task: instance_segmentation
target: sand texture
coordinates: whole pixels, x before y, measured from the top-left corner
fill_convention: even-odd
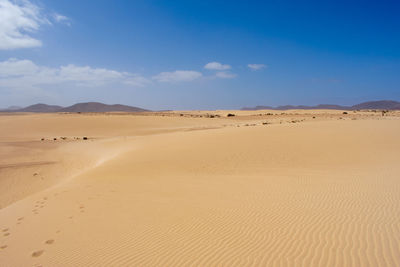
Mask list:
[[[379,111],[350,112],[322,110],[309,111],[293,110],[286,111],[182,111],[136,114],[0,114],[0,266],[400,266],[400,112],[390,112],[383,116]],[[226,117],[227,113],[235,113],[234,117]]]

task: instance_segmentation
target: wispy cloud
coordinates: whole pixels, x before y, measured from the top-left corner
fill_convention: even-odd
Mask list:
[[[137,74],[132,74],[127,72],[123,72],[102,68],[93,68],[89,66],[78,66],[71,64],[54,68],[36,65],[35,63],[29,60],[20,60],[12,58],[6,61],[0,62],[0,87],[7,88],[21,88],[25,87],[38,88],[44,85],[58,85],[66,83],[71,83],[76,86],[91,87],[117,83],[124,84],[131,86],[144,86],[150,82],[149,80]]]
[[[0,50],[9,50],[13,49],[39,47],[42,46],[42,42],[33,36],[32,35],[39,30],[42,25],[46,24],[50,25],[51,23],[44,11],[27,0],[16,1],[4,0],[0,0]],[[70,20],[62,15],[58,14],[54,19],[57,22],[66,22]]]
[[[231,66],[227,64],[222,64],[218,62],[209,62],[211,63],[207,63],[204,67],[205,69],[214,70],[221,70],[219,71],[231,69]]]
[[[65,24],[69,26],[71,26],[71,19],[66,16],[56,13],[54,13],[52,17],[53,17],[53,18],[56,22]]]
[[[170,72],[162,72],[159,74],[155,76],[153,76],[153,79],[160,82],[173,82],[188,81],[192,81],[201,77],[202,77],[202,73],[197,71],[187,70],[176,70],[178,71]]]
[[[265,64],[249,64],[247,65],[250,69],[256,71],[254,70],[259,70],[263,69],[267,67]]]
[[[224,79],[231,79],[236,77],[237,75],[233,73],[225,71],[221,71],[223,72],[218,72],[216,73],[216,77]]]
[[[69,64],[56,67],[50,67],[37,64],[30,60],[25,59],[23,60],[11,58],[5,61],[0,61],[0,89],[23,89],[32,91],[47,88],[60,86],[64,88],[97,87],[112,87],[116,86],[139,87],[145,87],[154,84],[154,82],[163,83],[191,82],[204,76],[201,72],[192,70],[178,70],[171,72],[162,72],[149,78],[139,74],[114,70],[105,68],[99,68],[88,66],[80,66],[73,64]],[[230,79],[235,78],[237,75],[228,71],[217,71],[213,76],[206,76],[210,78]]]

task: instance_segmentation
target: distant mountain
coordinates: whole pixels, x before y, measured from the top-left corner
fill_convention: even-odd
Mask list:
[[[266,109],[281,110],[298,109],[302,109],[306,110],[311,109],[326,109],[347,110],[351,110],[374,109],[396,110],[400,110],[400,102],[387,100],[380,101],[374,101],[364,102],[356,105],[350,106],[346,106],[326,104],[322,104],[314,106],[307,106],[301,105],[297,106],[289,105],[274,107],[269,106],[265,106],[247,107],[241,109],[243,110],[259,110]]]
[[[296,105],[298,106],[292,105],[287,105],[275,107],[268,106],[264,106],[248,107],[242,108],[242,110],[260,110],[264,109],[281,110],[301,109],[305,110],[314,109],[330,109],[343,110],[347,110],[351,108],[349,107],[337,105],[325,104],[319,104],[321,105],[314,106]]]
[[[86,103],[79,103],[68,107],[64,107],[55,105],[51,105],[43,104],[42,103],[33,105],[23,108],[6,109],[0,110],[0,112],[24,112],[41,113],[64,112],[143,112],[147,110],[141,108],[124,105],[117,104],[113,105],[109,105],[101,103],[95,102],[88,102]]]
[[[55,105],[49,105],[40,103],[23,108],[12,106],[6,109],[0,109],[0,112],[24,112],[41,113],[64,112],[140,112],[150,111],[148,110],[136,107],[118,104],[110,105],[97,102],[89,102],[85,103],[80,103],[67,107],[63,107]],[[388,100],[383,100],[379,101],[370,101],[351,106],[346,106],[326,104],[322,104],[314,106],[296,105],[288,105],[275,107],[267,106],[246,107],[241,110],[258,110],[269,109],[278,110],[301,109],[307,110],[314,109],[325,109],[348,110],[378,109],[389,110],[400,110],[400,102]]]
[[[260,106],[250,107],[245,107],[240,110],[244,110],[267,110],[278,109],[271,106],[266,106],[258,105]]]
[[[374,101],[366,102],[352,106],[352,109],[377,109],[396,110],[400,110],[400,102],[387,100],[382,100],[384,101]]]
[[[40,103],[38,104],[32,105],[27,107],[15,110],[12,111],[17,112],[29,112],[42,113],[57,112],[63,108],[61,106],[53,105],[49,105]]]
[[[23,108],[19,106],[8,106],[10,107],[6,108],[6,110],[17,110]]]
[[[327,109],[342,110],[346,109],[349,107],[339,105],[329,104],[321,104],[314,107],[317,109]]]
[[[149,111],[141,108],[124,105],[117,104],[113,105],[109,105],[101,103],[95,102],[89,102],[85,103],[80,103],[67,107],[60,109],[59,112],[140,112]]]
[[[15,106],[9,106],[9,107],[2,109],[0,109],[0,111],[6,111],[10,112],[21,109],[23,107]]]

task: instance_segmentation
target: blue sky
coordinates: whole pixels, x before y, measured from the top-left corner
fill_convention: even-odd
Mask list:
[[[385,99],[400,100],[400,3],[393,1],[154,1],[140,1],[102,0],[92,1],[58,0],[24,1],[0,0],[0,107],[15,105],[24,106],[39,102],[51,104],[68,105],[78,102],[95,101],[127,104],[152,109],[225,109],[261,105],[305,104],[310,105],[322,103],[353,104],[363,101]]]

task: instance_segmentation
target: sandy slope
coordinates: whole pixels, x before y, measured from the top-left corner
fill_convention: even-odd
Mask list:
[[[263,266],[400,266],[400,163],[400,121],[398,116],[382,118],[369,113],[353,115],[348,118],[337,112],[310,111],[302,115],[297,112],[276,116],[235,112],[244,116],[232,118],[195,118],[186,116],[198,112],[179,113],[160,116],[93,115],[89,116],[61,115],[23,115],[12,123],[8,120],[8,131],[1,131],[0,138],[3,143],[0,174],[0,184],[11,177],[20,183],[8,185],[7,193],[26,188],[23,195],[15,194],[4,202],[0,214],[0,266],[207,266],[211,265],[236,266],[250,265]],[[33,170],[52,182],[31,189],[20,184],[22,180],[31,183]],[[28,157],[39,157],[41,162],[54,160],[55,164],[8,167],[5,165],[35,162]],[[18,133],[18,127],[24,127],[28,121],[35,121],[32,133]],[[42,137],[69,136],[66,141],[34,141]],[[90,135],[89,141],[73,140],[74,136]],[[61,173],[56,180],[48,176],[58,169]],[[0,118],[0,125],[10,116]]]

